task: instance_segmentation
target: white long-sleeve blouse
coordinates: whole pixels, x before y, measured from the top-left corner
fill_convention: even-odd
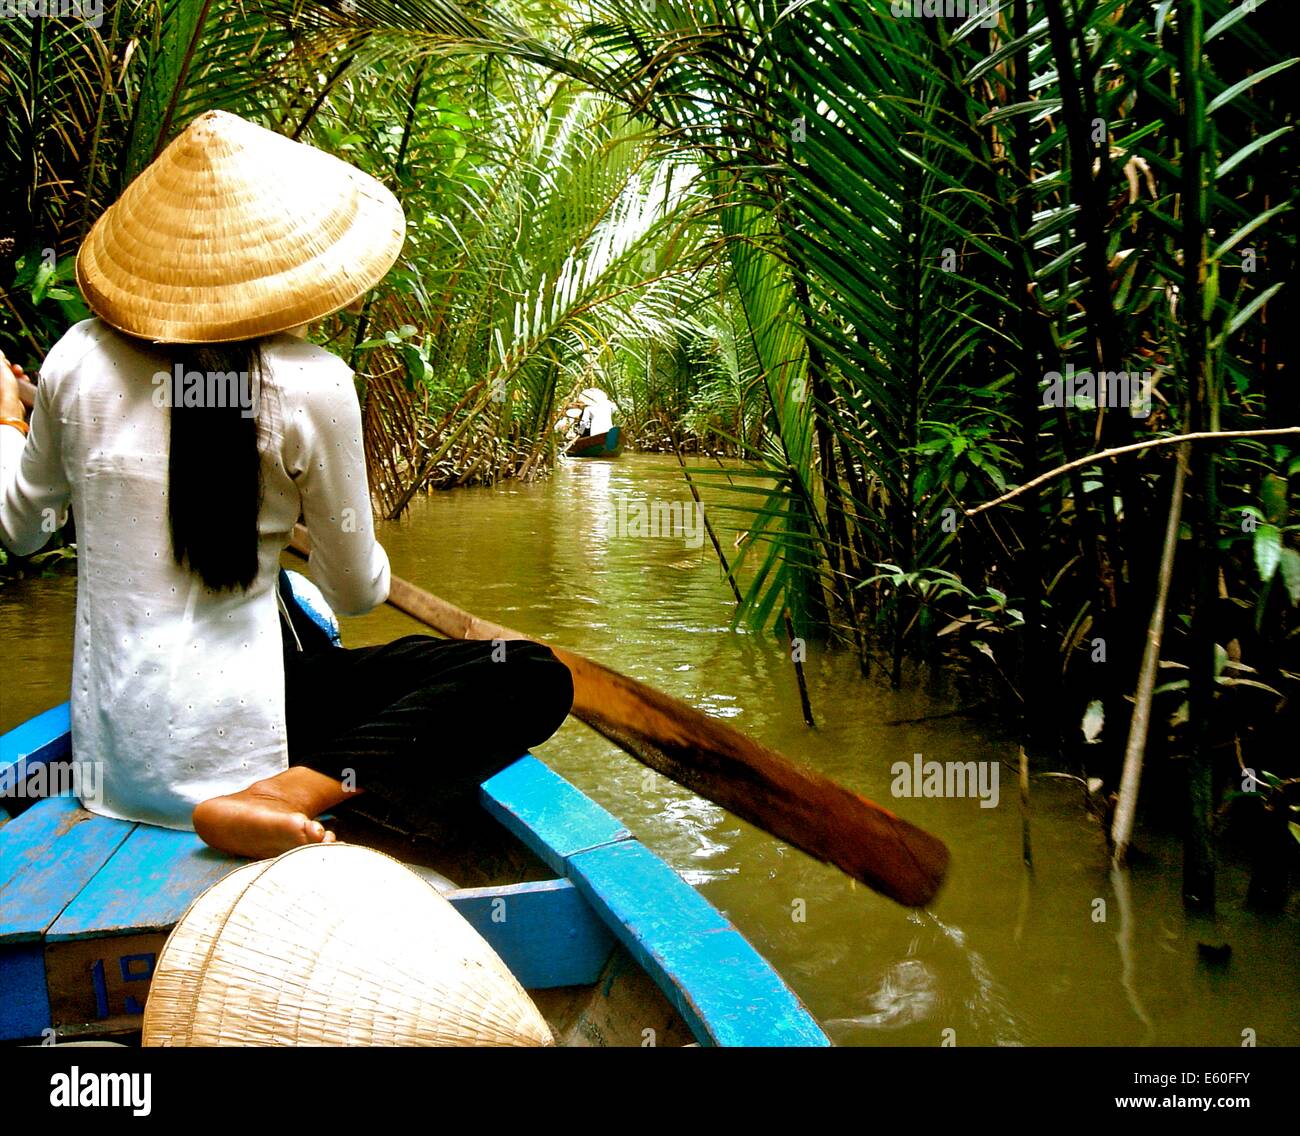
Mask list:
[[[15,554],[33,553],[62,525],[70,502],[77,522],[78,578],[71,701],[73,760],[97,763],[97,794],[82,800],[93,812],[189,830],[193,807],[206,798],[236,791],[287,768],[283,662],[276,589],[279,558],[301,513],[313,537],[310,573],[336,612],[363,613],[388,597],[389,559],[375,538],[362,447],[360,411],[350,368],[324,349],[282,333],[265,341],[266,374],[260,386],[263,496],[259,517],[259,568],[251,589],[215,592],[172,556],[168,519],[168,415],[152,376],[172,369],[164,346],[147,345],[92,318],[71,327],[43,362],[28,434],[0,424],[0,541]]]

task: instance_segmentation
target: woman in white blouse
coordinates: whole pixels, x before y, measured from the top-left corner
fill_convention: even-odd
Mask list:
[[[191,124],[96,223],[78,256],[78,281],[97,317],[72,326],[43,360],[28,422],[18,377],[0,361],[0,542],[16,554],[33,553],[63,524],[70,504],[78,527],[78,586],[71,699],[73,760],[100,762],[100,795],[86,806],[106,815],[195,831],[216,848],[256,858],[332,837],[315,818],[353,797],[370,798],[400,828],[470,805],[476,783],[558,729],[572,702],[569,671],[539,644],[511,643],[507,649],[414,636],[381,647],[347,650],[312,642],[277,588],[280,556],[300,515],[312,535],[311,575],[337,613],[363,613],[387,598],[390,564],[374,533],[362,445],[360,411],[350,369],[336,357],[300,337],[307,323],[348,305],[379,281],[400,251],[405,231],[400,206],[381,184],[336,159],[230,115],[210,111]]]

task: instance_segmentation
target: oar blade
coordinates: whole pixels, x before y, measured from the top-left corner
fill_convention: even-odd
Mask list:
[[[555,649],[576,677],[574,714],[648,766],[782,840],[839,869],[904,906],[919,907],[930,903],[943,885],[950,857],[944,842],[888,810],[816,772],[799,765],[745,735],[662,692],[567,651]]]

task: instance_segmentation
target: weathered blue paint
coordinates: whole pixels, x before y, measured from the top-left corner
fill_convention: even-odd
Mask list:
[[[494,887],[458,890],[447,894],[448,900],[487,941],[526,989],[541,989],[592,984],[597,979],[616,944],[608,928],[568,880],[551,880]]]
[[[126,839],[106,867],[73,900],[46,933],[48,942],[128,933],[166,930],[173,926],[198,894],[248,861],[209,849],[195,833],[141,824]]]
[[[483,806],[556,871],[567,876],[668,997],[703,1045],[829,1046],[830,1042],[805,1007],[761,956],[702,895],[628,833],[616,819],[564,779],[529,754],[482,785]]]
[[[65,959],[57,971],[51,965],[53,951],[47,942],[46,967],[51,982],[61,982],[58,988],[51,986],[51,1015],[65,1015],[55,1023],[56,1028],[70,1024],[67,1006],[76,1005],[75,1024],[85,1024],[119,1019],[143,1013],[149,985],[156,967],[158,952],[133,949],[141,942],[138,936],[117,936],[84,940],[63,947],[81,948],[74,968],[69,968]],[[93,1011],[85,1010],[84,996],[88,991],[93,998]]]
[[[556,872],[564,874],[566,860],[577,852],[632,838],[630,832],[613,816],[533,756],[526,755],[482,784],[480,798],[486,810]]]
[[[157,953],[147,952],[120,956],[118,960],[119,971],[124,982],[148,983],[152,980],[157,962]],[[145,1005],[146,994],[142,991],[139,999],[130,994],[125,997],[125,1009],[132,1014],[143,1014]]]
[[[12,787],[16,772],[25,763],[27,770],[37,765],[67,758],[71,753],[70,730],[70,705],[65,703],[42,713],[0,736],[0,791]]]
[[[109,1004],[103,959],[97,959],[91,968],[91,976],[96,998],[96,1021],[102,1021],[109,1016]]]
[[[0,1042],[37,1037],[52,1024],[45,971],[43,945],[40,941],[0,946]]]
[[[568,863],[574,883],[682,1015],[701,1044],[728,1046],[828,1046],[829,1040],[800,1001],[759,954],[709,902],[660,859],[637,841],[627,841],[575,854]]]
[[[85,814],[74,797],[57,797],[39,801],[7,826],[0,837],[0,944],[41,939],[51,924],[112,856],[134,828],[133,824]]]
[[[84,819],[77,801],[69,796],[38,801],[7,825],[0,837],[0,1040],[34,1037],[50,1024],[49,996],[44,964],[44,936],[51,923],[111,856],[134,826],[97,818]]]

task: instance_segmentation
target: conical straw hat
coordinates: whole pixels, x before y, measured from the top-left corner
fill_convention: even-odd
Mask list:
[[[396,260],[405,239],[405,219],[399,202],[380,182],[333,156],[225,112],[209,111],[196,118],[100,217],[80,247],[76,265],[78,283],[88,304],[105,321],[130,335],[161,342],[221,342],[271,334],[320,318],[349,304],[376,284]]]
[[[351,844],[309,845],[235,871],[198,897],[174,928],[158,958],[144,1014],[143,1043],[147,1046],[301,1046],[305,1045],[552,1046],[550,1027],[501,959],[445,898],[403,865],[383,854]]]

